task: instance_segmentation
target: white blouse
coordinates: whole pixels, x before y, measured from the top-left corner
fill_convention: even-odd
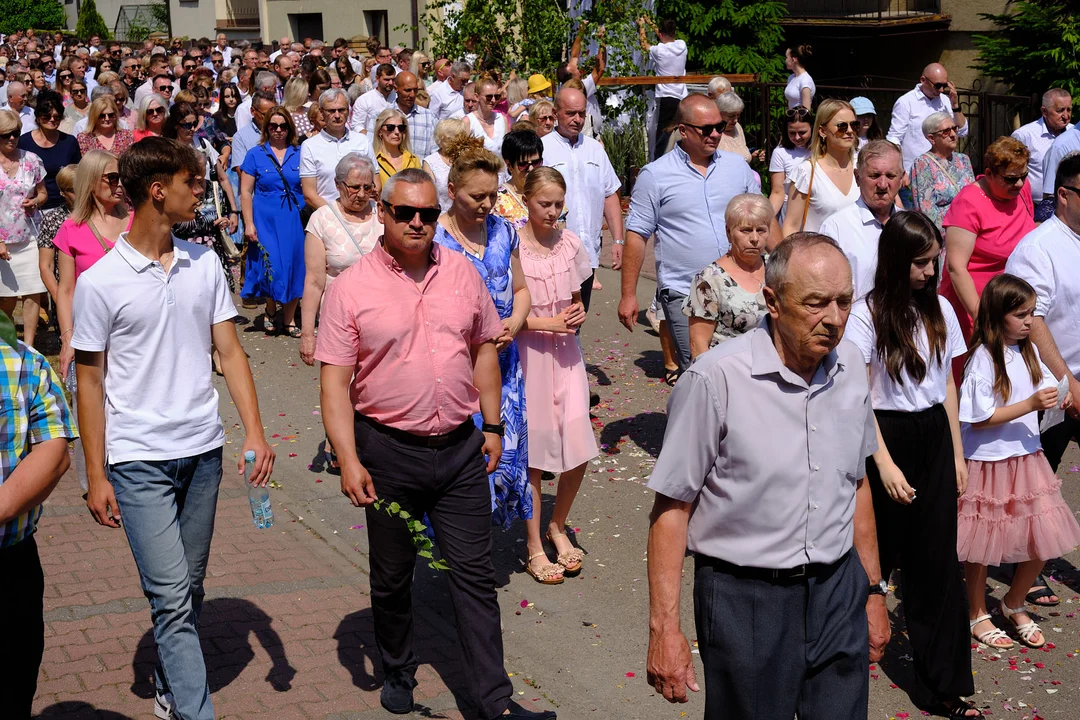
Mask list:
[[[850,188],[846,194],[841,192],[822,168],[812,169],[812,161],[808,159],[797,166],[789,176],[790,183],[805,196],[810,191],[809,206],[803,231],[817,232],[822,222],[832,214],[856,202],[860,196],[860,190],[853,174]],[[809,185],[813,174],[813,187]]]
[[[480,121],[472,112],[465,116],[465,117],[472,135],[483,140],[485,148],[502,158],[502,149],[503,139],[507,130],[506,117],[500,113],[495,113],[495,118],[493,130],[493,136],[488,136],[483,127]]]

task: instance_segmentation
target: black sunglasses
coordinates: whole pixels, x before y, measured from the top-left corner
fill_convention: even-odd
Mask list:
[[[856,133],[862,128],[863,124],[860,120],[856,120],[849,122],[840,122],[835,125],[835,128],[838,133],[846,133],[849,128]]]
[[[72,73],[60,73],[58,76],[59,79],[63,81],[72,78]]]
[[[83,89],[72,89],[71,92],[72,95],[76,95],[85,94],[87,90]]]
[[[117,115],[113,112],[104,112],[99,115],[99,119],[115,119]]]
[[[437,221],[442,212],[440,207],[419,207],[403,205],[396,206],[387,201],[383,201],[383,205],[390,211],[395,221],[401,223],[411,223],[418,213],[423,224],[433,224]]]
[[[7,133],[0,133],[0,140],[18,140],[21,134],[20,130],[14,130]]]
[[[197,125],[197,121],[190,122],[180,122],[176,125],[179,127],[189,131],[194,129]]]
[[[723,132],[727,125],[726,121],[720,121],[722,122],[712,124],[698,125],[687,123],[683,123],[684,126],[693,128],[699,131],[703,138],[711,136],[714,132],[719,133]]]
[[[542,158],[535,158],[537,159],[516,162],[515,165],[518,170],[522,172],[530,171],[538,167],[542,166],[543,162]]]
[[[939,91],[943,91],[949,89],[949,83],[946,82],[942,83],[933,83],[934,88]]]
[[[157,92],[162,93],[171,93],[175,87],[172,85],[168,85],[166,86],[162,86],[158,87]]]
[[[156,108],[151,108],[146,111],[146,116],[151,116],[164,115],[166,111],[160,107],[154,107]]]
[[[483,96],[489,103],[497,101],[499,97],[498,93],[493,94],[484,94]]]
[[[120,184],[120,174],[117,172],[113,172],[109,173],[105,173],[102,177],[111,187],[115,187]]]
[[[999,177],[1007,184],[1012,185],[1023,183],[1027,179],[1029,174],[1027,171],[1021,174],[1016,176],[999,175]]]
[[[396,124],[390,123],[384,123],[383,128],[390,132],[399,131],[403,134],[407,132],[407,124],[405,123]]]
[[[268,130],[288,131],[288,123],[280,123],[272,122],[267,124]]]
[[[55,113],[52,113],[43,115],[37,118],[40,121],[58,122],[62,120],[62,115]]]

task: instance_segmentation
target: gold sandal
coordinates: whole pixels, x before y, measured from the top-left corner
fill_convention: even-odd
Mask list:
[[[559,553],[557,559],[558,563],[563,569],[563,575],[567,577],[575,577],[582,571],[583,565],[584,551],[573,546],[571,550]],[[557,533],[553,534],[549,531],[546,538],[551,545],[555,547],[554,537],[567,537],[565,533]]]
[[[525,569],[527,574],[534,578],[538,583],[548,585],[555,585],[564,583],[563,571],[560,564],[549,563],[541,567],[540,571],[535,571],[532,566],[532,560],[538,557],[547,557],[543,551],[529,556]]]

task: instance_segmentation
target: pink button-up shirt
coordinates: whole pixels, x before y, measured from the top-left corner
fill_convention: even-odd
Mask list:
[[[459,426],[479,410],[478,393],[474,385],[471,347],[498,337],[503,330],[499,315],[479,274],[466,257],[432,244],[432,263],[421,285],[415,283],[379,243],[371,252],[341,274],[328,289],[323,303],[315,358],[326,364],[356,368],[350,395],[355,410],[379,423],[421,436],[445,434]]]

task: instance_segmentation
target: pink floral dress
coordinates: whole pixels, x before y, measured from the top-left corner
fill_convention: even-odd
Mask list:
[[[40,212],[28,215],[22,205],[23,201],[33,196],[35,187],[45,179],[46,170],[42,161],[35,153],[20,150],[20,163],[14,178],[9,177],[6,173],[0,172],[0,241],[10,245],[19,245],[32,241],[36,244],[37,230],[40,220]]]

